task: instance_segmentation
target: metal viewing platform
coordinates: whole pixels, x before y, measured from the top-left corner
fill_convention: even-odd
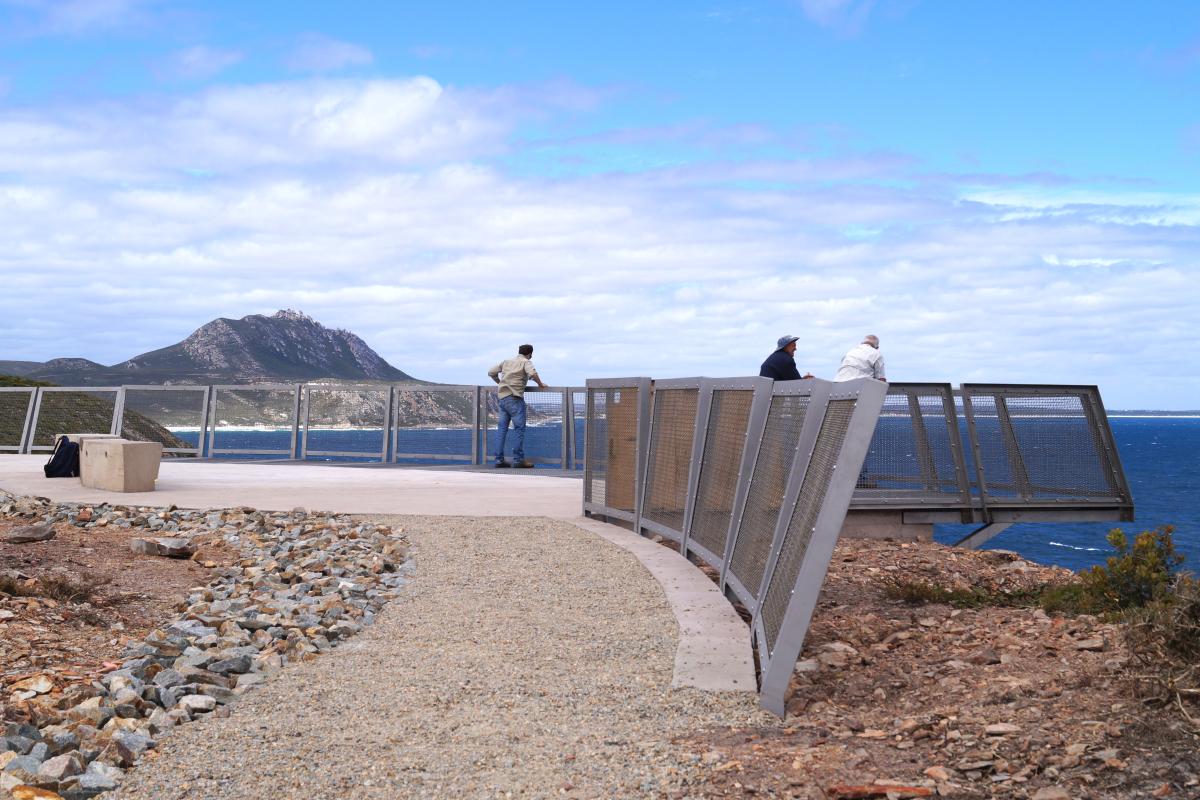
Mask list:
[[[974,523],[981,527],[960,542],[975,547],[1014,522],[1132,521],[1135,508],[1096,386],[1016,385],[892,383],[888,391],[851,500],[851,522],[879,533],[922,530],[936,523]],[[496,390],[492,386],[308,383],[242,385],[0,388],[0,453],[48,453],[55,433],[70,431],[108,432],[132,439],[161,441],[167,458],[280,460],[411,466],[480,467],[495,444]],[[589,438],[585,418],[588,394],[584,387],[527,390],[529,456],[539,467],[582,472]],[[660,388],[679,400],[679,390],[666,381],[650,381],[650,394]],[[714,412],[720,420],[743,411],[718,404]]]
[[[907,525],[946,521],[984,524],[959,544],[975,547],[1016,520],[1132,520],[1133,504],[1096,387],[965,384],[958,393],[947,384],[887,384],[867,379],[836,383],[815,379],[776,383],[766,378],[653,380],[646,377],[587,381],[583,510],[589,515],[626,524],[636,532],[660,536],[682,554],[713,569],[726,596],[746,609],[751,621],[762,705],[782,716],[788,686],[838,537],[854,527],[857,515],[892,515],[882,526],[893,535]]]
[[[171,502],[209,506],[218,495],[226,503],[246,489],[246,469],[274,473],[266,490],[277,503],[306,503],[332,490],[354,498],[355,510],[366,513],[403,507],[411,513],[505,513],[561,517],[583,513],[660,537],[681,555],[712,568],[720,591],[749,614],[761,705],[782,715],[787,691],[837,538],[868,517],[891,534],[941,521],[981,525],[959,544],[975,547],[1014,521],[1131,521],[1134,506],[1096,386],[888,384],[866,379],[836,383],[816,379],[775,383],[762,377],[654,379],[643,377],[589,381],[587,386],[528,391],[527,454],[541,467],[522,478],[540,499],[514,498],[504,470],[485,476],[455,475],[444,470],[479,470],[494,447],[495,388],[476,386],[301,384],[210,386],[59,387],[0,389],[0,452],[31,455],[49,452],[56,432],[98,432],[161,442],[171,462]],[[388,470],[368,480],[358,470],[324,470],[318,465],[425,467],[425,472]],[[293,480],[257,465],[255,461],[298,465]],[[189,479],[183,462],[218,462]],[[707,645],[697,644],[692,660],[712,664]],[[13,486],[40,482],[25,465]],[[581,474],[582,490],[554,476]],[[76,489],[77,499],[95,502],[92,494]]]

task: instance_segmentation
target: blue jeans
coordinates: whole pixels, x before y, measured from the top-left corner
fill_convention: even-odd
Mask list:
[[[513,396],[507,396],[499,400],[498,435],[498,442],[496,456],[496,463],[504,462],[504,453],[508,427],[511,419],[514,434],[513,453],[514,460],[518,462],[524,460],[524,440],[526,424],[526,405],[523,399]]]

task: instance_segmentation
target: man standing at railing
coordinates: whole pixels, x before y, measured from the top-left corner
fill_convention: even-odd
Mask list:
[[[797,346],[798,337],[793,335],[787,335],[779,338],[776,350],[761,364],[759,376],[779,381],[796,380],[813,377],[811,373],[806,373],[803,377],[799,374],[794,357]]]
[[[872,378],[887,382],[884,359],[879,350],[879,340],[877,336],[869,334],[865,336],[862,342],[846,353],[835,376],[834,381],[846,381],[858,378]]]
[[[541,389],[550,388],[540,378],[531,361],[533,346],[529,344],[521,344],[516,357],[505,360],[488,371],[488,375],[499,385],[498,395],[499,402],[498,439],[495,468],[506,468],[513,466],[520,468],[531,468],[535,465],[524,457],[524,439],[526,424],[526,405],[523,397],[528,381],[532,378]],[[511,420],[514,432],[513,465],[506,461],[504,455],[508,427]]]

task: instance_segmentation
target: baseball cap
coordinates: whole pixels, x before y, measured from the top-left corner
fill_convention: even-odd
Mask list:
[[[798,341],[799,336],[790,335],[786,335],[779,338],[777,342],[777,350],[781,350],[792,342]]]

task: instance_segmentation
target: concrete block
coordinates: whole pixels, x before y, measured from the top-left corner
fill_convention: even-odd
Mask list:
[[[81,457],[80,472],[81,482],[83,479],[82,446],[83,441],[89,439],[117,439],[122,438],[116,435],[100,433],[60,433],[55,435],[55,446],[56,448],[61,438],[66,437],[73,443],[80,445],[81,449]]]
[[[891,539],[901,541],[932,541],[933,523],[904,523],[903,511],[869,511],[853,510],[847,513],[840,534],[842,538],[865,539]]]
[[[93,438],[84,440],[81,446],[81,484],[86,487],[118,492],[153,492],[161,460],[162,444],[155,442],[135,442],[118,438]]]
[[[71,442],[80,443],[85,439],[117,439],[122,438],[117,435],[100,433],[60,433],[55,435],[55,446],[62,437],[68,437]]]

